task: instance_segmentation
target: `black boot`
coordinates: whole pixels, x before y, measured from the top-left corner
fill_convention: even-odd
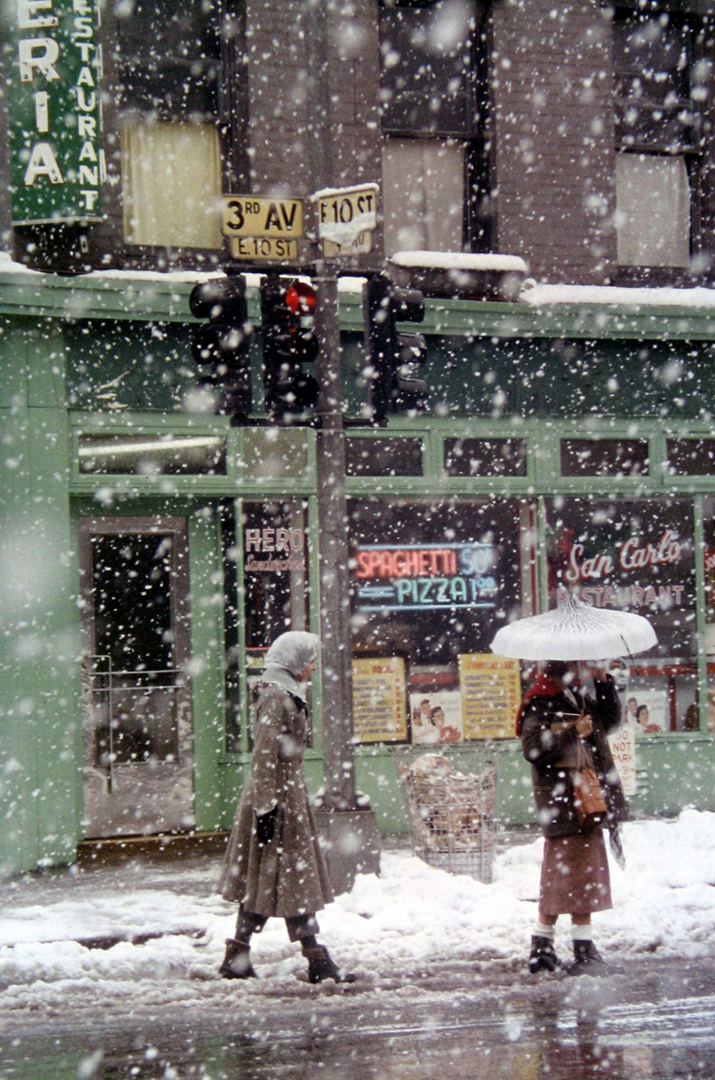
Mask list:
[[[311,984],[319,983],[327,979],[332,979],[337,983],[355,981],[356,976],[351,974],[342,975],[330,956],[327,949],[321,945],[303,947],[303,953],[309,963],[308,977]]]
[[[574,940],[573,944],[575,961],[568,969],[568,974],[576,976],[582,975],[599,976],[606,976],[616,974],[622,974],[624,969],[616,965],[606,962],[600,954],[591,940]]]
[[[552,972],[563,966],[558,958],[551,938],[533,934],[531,941],[531,950],[528,962],[529,972],[534,974],[542,970]]]
[[[229,938],[226,941],[226,952],[222,963],[219,969],[219,973],[223,978],[232,979],[243,979],[257,977],[250,960],[250,947],[247,942]]]

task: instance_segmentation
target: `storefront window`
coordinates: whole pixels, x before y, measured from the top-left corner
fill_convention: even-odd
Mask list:
[[[519,499],[389,500],[367,499],[350,501],[351,586],[354,668],[353,692],[356,738],[362,742],[440,743],[513,734],[513,721],[520,691],[518,662],[495,657],[489,650],[495,632],[511,617],[532,612],[532,506]]]
[[[249,672],[249,691],[260,676],[266,651],[278,635],[289,630],[305,630],[309,629],[308,578],[307,504],[302,500],[276,499],[260,501],[231,501],[224,506],[223,522],[226,611],[225,633],[227,652],[226,678],[227,718],[227,749],[232,752],[241,749],[239,679],[239,619],[244,624],[246,659]],[[239,544],[243,570],[243,604],[241,609],[238,588]]]
[[[628,721],[637,734],[688,730],[697,701],[696,656],[696,603],[692,501],[684,498],[638,499],[558,498],[547,501],[547,542],[550,604],[559,603],[570,590],[597,607],[636,612],[650,620],[658,636],[658,646],[646,655],[626,658],[629,678],[622,683],[622,698]]]

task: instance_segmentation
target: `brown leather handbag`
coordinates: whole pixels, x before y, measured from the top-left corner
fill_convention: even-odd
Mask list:
[[[593,828],[606,822],[607,806],[603,790],[595,771],[588,765],[584,748],[579,739],[579,764],[573,774],[574,805],[579,822],[582,827]]]
[[[600,781],[592,768],[587,766],[575,771],[574,780],[574,804],[580,825],[589,829],[604,823],[607,812],[607,807]]]

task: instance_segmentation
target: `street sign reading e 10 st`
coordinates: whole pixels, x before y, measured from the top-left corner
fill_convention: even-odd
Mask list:
[[[372,252],[373,232],[377,225],[377,184],[367,184],[348,188],[330,189],[314,194],[313,199],[317,205],[318,235],[322,244],[324,257],[344,255],[366,254]]]

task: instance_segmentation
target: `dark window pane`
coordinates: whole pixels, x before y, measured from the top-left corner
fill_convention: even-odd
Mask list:
[[[694,108],[690,93],[691,39],[688,25],[660,14],[654,15],[629,15],[617,18],[614,24],[614,49],[616,116],[616,143],[621,149],[631,146],[675,149],[693,146],[696,140]]]
[[[133,4],[127,6],[127,13],[117,16],[117,44],[121,107],[156,111],[162,116],[185,116],[192,113],[202,116],[215,116],[217,112],[217,87],[220,59],[219,24],[215,4],[209,0],[192,0],[178,5],[172,0],[134,0]]]
[[[706,476],[711,475],[715,472],[715,439],[668,439],[667,444],[667,453],[669,470],[672,475]]]
[[[391,439],[353,438],[347,437],[346,442],[346,475],[351,476],[421,476],[423,472],[422,460],[423,442],[421,438],[398,438]]]
[[[608,476],[621,477],[649,475],[648,440],[588,439],[562,439],[560,444],[561,450],[561,474],[566,477],[581,477]]]
[[[507,438],[501,439],[444,439],[444,467],[447,474],[455,477],[476,476],[526,476],[526,444],[524,440]]]
[[[114,673],[142,671],[147,679],[172,667],[171,579],[171,556],[173,540],[170,535],[132,533],[124,535],[97,535],[92,537],[92,553],[95,649],[96,655],[109,658]]]
[[[437,3],[424,6],[390,4],[380,8],[381,67],[381,94],[384,129],[394,131],[430,131],[469,135],[475,128],[475,108],[473,98],[473,42],[475,31],[475,8],[473,3],[460,4]]]

